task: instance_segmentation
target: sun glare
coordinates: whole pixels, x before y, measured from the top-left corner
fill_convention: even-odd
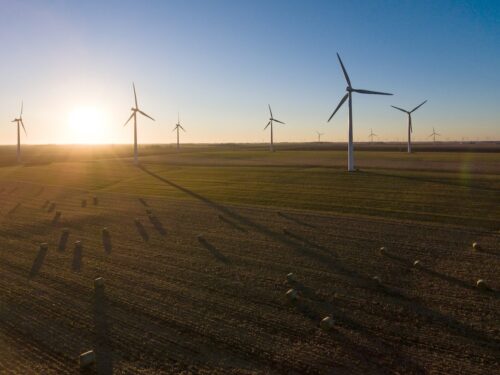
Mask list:
[[[79,107],[71,111],[68,115],[68,123],[70,128],[72,143],[83,143],[87,144],[92,143],[106,143],[105,134],[105,118],[103,112],[94,107]]]

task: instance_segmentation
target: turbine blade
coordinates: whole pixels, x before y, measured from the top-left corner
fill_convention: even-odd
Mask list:
[[[27,133],[23,122],[21,118],[20,121],[20,122],[24,131],[26,136],[27,136]]]
[[[181,129],[185,132],[187,131],[180,125],[179,125]]]
[[[174,132],[177,128],[177,124],[173,129]]]
[[[427,102],[427,100],[426,100],[412,110],[409,112],[411,113],[415,111]]]
[[[441,134],[439,133],[437,133],[434,135],[441,136]]]
[[[388,93],[373,91],[361,89],[353,89],[351,90],[358,93],[367,94],[385,95],[393,95],[392,93]]]
[[[22,116],[23,110],[23,100],[22,102],[20,114],[20,118]]]
[[[436,134],[433,133],[429,135],[428,138],[434,136]]]
[[[392,107],[406,113],[410,113],[409,112],[401,108],[391,105],[391,107]]]
[[[347,72],[340,57],[338,53],[337,52],[337,56],[339,61],[344,75],[349,87],[351,87],[351,82]]]
[[[279,120],[273,118],[273,121],[277,122],[281,124],[285,124],[285,123]]]
[[[135,102],[135,106],[136,110],[138,108],[138,104],[136,92],[135,83],[133,83],[133,87]]]
[[[335,114],[344,103],[347,99],[349,94],[347,93],[346,93],[330,117],[327,122],[329,122]]]
[[[126,126],[128,122],[132,119],[135,113],[136,112],[133,112],[128,119],[124,124],[123,126]]]
[[[268,127],[270,127],[268,126],[272,123],[271,122],[270,120],[265,127],[264,130],[268,129],[266,128]]]
[[[154,121],[155,121],[153,118],[144,112],[140,110],[138,110],[138,112]]]
[[[270,113],[270,117],[272,118],[273,116],[272,111],[269,103],[268,105]]]

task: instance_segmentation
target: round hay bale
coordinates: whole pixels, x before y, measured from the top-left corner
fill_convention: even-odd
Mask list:
[[[376,276],[372,277],[373,282],[378,286],[382,284],[382,281],[380,277],[379,276]]]
[[[80,240],[76,240],[74,244],[76,249],[80,249],[82,248],[82,244]]]
[[[476,251],[481,251],[481,247],[479,243],[478,242],[474,242],[472,245],[473,250]]]
[[[109,234],[108,228],[107,227],[103,227],[102,232],[102,233],[106,235]]]
[[[105,281],[103,277],[99,277],[94,280],[94,287],[97,288],[103,288],[105,284]]]
[[[286,277],[288,282],[289,282],[293,283],[297,281],[295,275],[292,273],[288,273]]]
[[[379,250],[379,252],[381,255],[385,255],[387,250],[385,247],[381,247]]]
[[[415,260],[413,264],[414,267],[421,267],[422,264],[421,264],[420,260]]]
[[[325,330],[330,330],[334,328],[334,321],[332,317],[330,316],[326,316],[328,317],[323,318],[320,323],[320,327]]]
[[[490,289],[485,280],[481,279],[478,279],[476,283],[476,287],[483,290],[488,290]]]
[[[84,353],[80,354],[79,359],[80,368],[85,369],[83,368],[87,368],[91,366],[95,363],[96,359],[96,358],[95,354],[93,350],[91,350]]]
[[[298,300],[298,292],[294,289],[289,289],[286,293],[286,297],[291,301],[295,301]]]

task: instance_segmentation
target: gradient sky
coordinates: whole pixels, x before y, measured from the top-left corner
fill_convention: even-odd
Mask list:
[[[355,141],[367,141],[370,127],[383,140],[405,140],[407,118],[389,105],[413,108],[425,99],[430,100],[413,116],[415,140],[425,140],[434,126],[444,139],[500,139],[500,1],[289,1],[190,0],[166,1],[44,1],[0,0],[0,45],[3,51],[0,66],[0,144],[16,143],[15,126],[9,122],[18,114],[21,98],[25,107],[24,120],[29,133],[24,143],[75,143],[86,141],[105,143],[132,143],[132,127],[122,128],[133,103],[132,80],[136,82],[140,107],[158,120],[154,123],[147,119],[139,119],[139,142],[144,143],[168,143],[176,141],[172,130],[180,110],[182,124],[188,130],[181,138],[187,142],[266,142],[270,135],[262,130],[268,119],[267,104],[271,104],[276,117],[288,124],[276,127],[275,137],[278,142],[315,140],[317,130],[324,133],[324,141],[345,141],[347,137],[347,107],[343,108],[330,123],[326,121],[345,91],[345,84],[335,53],[339,51],[355,88],[394,92],[394,97],[355,95],[353,100]],[[94,108],[101,116],[100,133],[75,128],[74,111],[79,108]]]

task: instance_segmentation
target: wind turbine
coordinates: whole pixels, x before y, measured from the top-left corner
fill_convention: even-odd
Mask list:
[[[412,110],[410,111],[394,106],[392,106],[392,107],[408,114],[408,153],[412,153],[411,144],[412,122],[411,115],[411,114],[427,102],[427,100],[426,100]]]
[[[321,143],[321,136],[325,134],[323,133],[321,133],[316,131],[316,132],[318,136],[318,143]]]
[[[25,133],[26,136],[27,134],[26,129],[25,129],[22,117],[23,109],[23,101],[22,101],[20,113],[19,118],[15,118],[15,119],[11,121],[17,123],[17,163],[21,163],[21,152],[20,133],[20,125],[21,125]]]
[[[376,136],[378,135],[374,133],[373,133],[372,129],[370,129],[370,133],[369,136],[371,140],[370,143],[373,143],[373,137]]]
[[[137,138],[137,112],[138,112],[146,117],[150,118],[151,120],[155,121],[152,117],[147,114],[139,109],[138,104],[135,86],[134,82],[133,84],[133,88],[135,101],[135,107],[131,108],[132,113],[128,119],[125,123],[124,126],[126,126],[129,121],[133,118],[134,120],[134,164],[138,164],[138,159]]]
[[[393,94],[381,92],[372,91],[360,89],[355,89],[352,87],[350,79],[341,59],[337,52],[337,56],[347,83],[346,93],[328,120],[328,123],[348,98],[349,114],[349,130],[348,153],[348,171],[350,172],[355,170],[354,165],[354,158],[353,135],[353,127],[352,104],[352,93],[354,92],[364,94],[389,95],[393,95]]]
[[[178,121],[173,130],[173,131],[177,130],[177,150],[179,150],[179,129],[182,129],[185,133],[185,129],[181,126],[180,122],[180,118],[178,113]]]
[[[436,140],[436,135],[439,136],[441,136],[441,134],[435,132],[434,126],[433,128],[433,133],[429,135],[429,137],[433,137],[433,141],[435,144]]]
[[[285,124],[285,123],[281,121],[274,118],[272,112],[270,105],[267,106],[269,106],[270,116],[269,121],[265,127],[264,130],[267,129],[270,125],[270,151],[273,152],[274,152],[273,136],[273,122],[276,122],[281,124]]]

